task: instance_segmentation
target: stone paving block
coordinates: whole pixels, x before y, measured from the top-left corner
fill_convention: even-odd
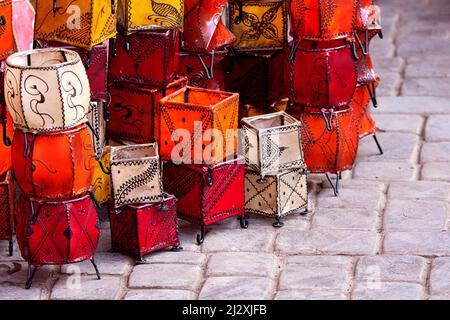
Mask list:
[[[426,96],[441,96],[450,97],[450,78],[407,78],[403,83],[401,91],[403,96],[413,96],[417,95]]]
[[[254,230],[258,230],[261,232],[273,232],[273,224],[275,220],[273,217],[268,217],[250,213],[248,214],[249,222],[249,229]],[[282,218],[283,223],[285,224],[284,228],[293,228],[301,230],[305,230],[309,229],[309,219],[310,215],[303,216],[298,213],[293,213],[289,215]],[[314,201],[310,201],[309,207],[312,212],[314,209]]]
[[[148,263],[160,263],[158,264],[167,263],[171,264],[174,263],[178,264],[178,263],[199,265],[203,264],[206,260],[206,256],[204,254],[197,252],[184,251],[184,247],[183,250],[177,252],[167,251],[162,251],[153,253],[145,257],[145,262]]]
[[[380,75],[381,79],[381,80],[378,87],[376,91],[377,92],[377,96],[397,96],[401,85],[401,77],[399,73],[395,72],[387,72],[385,71],[384,73]]]
[[[350,268],[353,260],[352,257],[342,256],[325,256],[315,255],[311,256],[297,255],[295,256],[288,256],[286,259],[286,264],[291,265],[302,265],[320,267],[332,267],[344,269],[346,268]]]
[[[264,277],[209,277],[200,292],[199,299],[202,300],[262,300],[271,298],[271,293],[273,286],[272,280]]]
[[[329,290],[324,291],[302,290],[282,290],[277,293],[274,300],[346,300],[347,298],[345,294],[340,292],[329,291]]]
[[[395,51],[395,47],[393,43],[387,39],[381,46],[378,42],[378,45],[372,45],[370,49],[371,49],[371,55],[378,58],[392,58],[394,55]]]
[[[450,115],[431,115],[428,119],[426,124],[425,131],[425,140],[431,142],[450,141],[450,125],[449,127],[450,119]]]
[[[359,161],[356,165],[353,171],[353,177],[356,179],[379,180],[388,181],[403,181],[412,180],[417,177],[417,166],[406,162],[390,161],[381,161],[377,162],[365,161]]]
[[[429,300],[446,300],[444,301],[450,300],[450,296],[440,295],[431,295],[429,298]]]
[[[351,208],[326,208],[322,209],[319,209],[315,212],[312,224],[312,228],[336,229],[363,230],[374,231],[377,229],[379,213],[375,209]]]
[[[410,78],[433,78],[450,77],[450,65],[447,61],[435,60],[427,60],[427,64],[417,63],[409,63],[406,67],[405,73],[405,77]],[[441,31],[443,30],[434,29],[438,37],[444,35],[446,39],[449,35]]]
[[[450,295],[450,276],[449,278],[450,270],[450,257],[445,257],[441,258],[433,259],[432,266],[430,277],[430,294],[443,294]]]
[[[24,286],[27,278],[27,270],[28,266],[26,262],[17,262],[0,262],[0,283],[4,283],[22,285]],[[52,275],[57,273],[59,269],[57,266],[47,265],[38,268],[35,274],[33,281],[33,286],[37,287],[48,282],[49,279]]]
[[[200,227],[194,224],[188,223],[183,221],[185,225],[180,225],[179,230],[179,239],[183,248],[183,251],[192,251],[196,252],[200,251],[200,247],[198,246],[196,241],[196,237],[200,232]],[[183,220],[179,220],[180,222]]]
[[[34,286],[27,290],[25,289],[23,285],[13,284],[3,283],[5,284],[0,284],[0,300],[39,300],[41,296],[41,289]]]
[[[182,264],[144,264],[142,265],[137,265],[132,272],[129,279],[129,288],[153,288],[157,289],[161,288],[174,289],[180,289],[195,290],[202,278],[202,270],[199,266]]]
[[[450,232],[388,232],[384,239],[384,254],[394,254],[433,256],[441,256],[450,255]]]
[[[269,251],[272,246],[272,241],[274,234],[273,228],[268,231],[264,231],[256,229],[252,229],[249,227],[248,229],[224,230],[212,230],[206,235],[205,240],[202,246],[202,251],[205,252],[232,251],[242,251],[265,252]]]
[[[333,208],[331,209],[341,208],[345,209],[352,208],[363,208],[371,210],[377,210],[383,207],[385,198],[384,193],[376,189],[368,188],[343,188],[340,189],[339,197],[336,197],[331,189],[324,189],[317,195],[318,208]]]
[[[422,167],[421,176],[422,180],[445,181],[450,181],[450,163],[442,162],[427,162],[429,163],[425,163]]]
[[[71,275],[60,277],[54,286],[51,293],[50,299],[57,300],[106,300],[115,299],[116,296],[120,287],[120,276],[112,276],[104,275],[100,281],[94,276],[90,275],[84,276],[79,276]]]
[[[397,53],[400,57],[401,56],[407,57],[413,55],[420,55],[426,57],[431,52],[434,54],[441,54],[446,55],[450,50],[450,42],[444,42],[438,39],[431,39],[429,40],[423,39],[423,41],[414,43],[403,43],[398,46]]]
[[[450,162],[450,142],[432,142],[423,144],[421,151],[421,155],[420,160],[421,163],[430,162]]]
[[[384,212],[384,228],[388,231],[440,231],[445,229],[448,218],[449,207],[448,202],[432,200],[389,200]]]
[[[303,290],[307,289],[314,290],[329,290],[344,291],[348,286],[348,281],[349,275],[348,271],[340,268],[321,267],[293,266],[289,265],[282,270],[279,282],[279,290]]]
[[[432,181],[413,181],[409,182],[394,182],[390,184],[388,192],[388,199],[402,199],[433,200],[433,199],[449,201],[450,199],[450,184],[446,182]]]
[[[381,130],[391,132],[398,132],[420,134],[421,132],[424,121],[424,118],[418,115],[400,115],[392,114],[388,115],[382,114],[374,114],[374,119],[376,122],[376,124]],[[374,145],[373,141],[370,142]],[[384,106],[380,106],[381,109]]]
[[[425,258],[416,256],[393,256],[380,255],[376,256],[371,256],[361,257],[358,261],[356,269],[355,279],[359,281],[368,280],[374,282],[378,281],[389,282],[401,281],[410,282],[425,283],[426,277],[426,271],[427,261]]]
[[[425,115],[436,114],[450,114],[450,98],[444,97],[431,97],[409,96],[403,96],[399,97],[379,97],[378,102],[380,107],[376,109],[372,109],[375,113],[398,114],[420,114]]]
[[[436,41],[443,41],[448,39],[448,34],[447,30],[443,29],[436,28],[435,26],[419,26],[422,27],[412,30],[403,28],[398,32],[396,40],[400,44],[411,44],[420,42],[424,39]],[[418,73],[420,76],[430,74],[425,70],[419,70],[412,68],[413,73],[409,74],[407,71],[407,76],[417,76]],[[428,62],[433,63],[433,60]],[[422,66],[421,64],[418,66]]]
[[[357,282],[354,290],[352,294],[352,299],[355,300],[417,300],[425,298],[425,293],[423,287],[419,284],[415,283],[397,282],[368,282],[365,281],[361,282]]]
[[[158,289],[154,290],[151,289],[147,290],[132,290],[126,293],[124,300],[192,300],[196,298],[193,292],[185,290],[170,290]]]
[[[375,68],[380,74],[384,74],[386,72],[400,73],[405,63],[404,59],[400,57],[394,57],[392,58],[374,59],[373,63]]]
[[[357,255],[374,254],[376,250],[376,241],[377,235],[375,232],[359,231],[334,230],[316,230],[307,231],[281,230],[276,242],[276,250],[284,254],[340,254]]]
[[[95,260],[101,274],[110,274],[119,275],[123,274],[129,270],[134,263],[134,259],[122,254],[118,253],[98,252],[95,257]],[[74,273],[89,274],[93,275],[96,274],[93,266],[90,261],[85,261],[76,264],[66,265],[61,266],[61,273],[67,273],[72,274]]]
[[[379,155],[379,150],[375,147],[374,142],[370,139],[365,139],[361,140],[359,145],[357,161],[401,161],[415,163],[419,153],[419,138],[417,134],[410,133],[379,132],[377,137],[384,151],[383,155]]]
[[[237,252],[225,252],[223,253],[218,253],[212,254],[209,260],[207,270],[207,276],[228,276],[232,275],[241,276],[248,275],[257,276],[274,277],[276,270],[280,267],[274,254],[259,253]]]

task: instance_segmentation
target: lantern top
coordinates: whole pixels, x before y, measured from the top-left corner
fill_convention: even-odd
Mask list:
[[[29,50],[16,53],[7,58],[6,63],[8,67],[22,69],[58,69],[68,65],[78,64],[81,60],[80,56],[74,51],[61,48],[45,48],[41,49]]]

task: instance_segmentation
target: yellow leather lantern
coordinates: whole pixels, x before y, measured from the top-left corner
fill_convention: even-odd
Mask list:
[[[118,21],[119,25],[125,29],[126,33],[130,33],[141,30],[176,29],[182,31],[183,27],[184,9],[184,0],[119,0]]]
[[[230,0],[230,30],[236,35],[237,40],[234,46],[238,51],[269,50],[283,49],[287,40],[287,12],[284,0]]]
[[[100,203],[106,203],[110,199],[111,191],[111,177],[108,173],[110,166],[110,151],[109,146],[103,149],[103,154],[100,161],[95,161],[92,179],[92,190],[96,199]]]
[[[36,7],[35,40],[57,41],[90,50],[95,46],[116,35],[117,13],[118,0],[36,0]]]

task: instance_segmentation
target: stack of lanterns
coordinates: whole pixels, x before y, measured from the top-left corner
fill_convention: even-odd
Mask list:
[[[308,214],[307,172],[325,173],[337,196],[340,173],[353,167],[360,137],[372,135],[382,153],[375,135],[378,129],[370,115],[370,102],[377,107],[375,90],[380,78],[373,70],[368,43],[377,34],[381,35],[378,8],[369,0],[85,0],[36,1],[35,45],[40,50],[20,52],[8,58],[6,69],[0,73],[5,79],[5,101],[13,121],[7,121],[4,107],[0,116],[4,143],[0,147],[0,240],[12,240],[13,185],[10,150],[12,154],[14,176],[21,193],[15,209],[17,236],[22,255],[29,263],[27,287],[31,286],[35,266],[76,262],[90,259],[99,275],[93,259],[99,235],[96,206],[106,204],[109,212],[113,250],[129,253],[143,260],[144,255],[165,248],[180,249],[177,218],[199,225],[198,244],[203,244],[207,225],[236,216],[242,229],[248,227],[246,212],[275,218],[274,227],[283,227],[282,217],[292,213]],[[0,34],[0,59],[6,58],[13,50],[9,22],[11,1],[0,0],[0,26],[7,31]],[[336,174],[336,184],[331,181],[330,174]],[[240,119],[243,132],[237,132]]]
[[[303,126],[303,149],[308,170],[314,173],[324,173],[338,196],[341,172],[352,168],[357,154],[359,136],[373,134],[378,146],[375,134],[376,128],[370,116],[368,104],[370,99],[376,104],[375,89],[378,78],[373,70],[368,48],[370,39],[382,30],[378,23],[378,13],[371,0],[335,0],[331,1],[289,0],[292,41],[289,46],[287,81],[289,85],[289,96],[292,103],[289,112],[301,121]],[[336,183],[332,183],[329,173],[336,173]]]
[[[0,141],[0,240],[5,240],[9,241],[9,255],[13,255],[13,221],[14,187],[10,169],[11,167],[11,156],[10,149],[13,130],[12,123],[10,117],[6,112],[5,101],[3,91],[4,64],[3,60],[14,52],[13,27],[12,1],[0,0],[0,91],[0,123],[2,127],[2,132],[3,142]]]
[[[247,228],[248,224],[244,214],[244,158],[237,156],[237,139],[239,94],[223,91],[224,85],[220,65],[227,52],[226,48],[235,42],[236,38],[223,22],[226,15],[227,0],[200,1],[185,0],[184,28],[181,41],[183,50],[180,54],[179,74],[187,76],[189,86],[174,93],[161,100],[159,109],[160,121],[159,126],[160,134],[159,139],[162,160],[166,161],[164,168],[164,186],[179,199],[177,212],[179,218],[200,225],[201,232],[197,236],[197,244],[203,243],[205,234],[205,226],[235,216],[239,217],[241,228]]]

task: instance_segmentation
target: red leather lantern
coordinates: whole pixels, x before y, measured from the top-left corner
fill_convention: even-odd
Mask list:
[[[18,129],[15,130],[12,148],[12,154],[14,174],[17,182],[22,191],[29,196],[39,198],[64,198],[76,196],[90,190],[91,184],[92,167],[89,162],[94,155],[91,137],[87,127],[84,123],[76,128],[60,131],[35,134],[22,132]]]
[[[12,177],[12,172],[8,171],[0,176],[0,240],[5,240],[9,241],[9,255],[12,256],[13,254],[13,233],[14,225],[13,220],[14,198],[14,185]]]
[[[151,31],[143,31],[126,36],[119,34],[115,45],[111,45],[112,54],[110,58],[109,73],[109,80],[114,81],[126,81],[144,83],[148,85],[159,86],[165,86],[175,78],[178,68],[179,33],[174,30],[164,31],[165,32]]]
[[[12,0],[2,0],[0,3],[0,60],[4,59],[14,52],[13,26],[12,4]]]
[[[240,217],[241,223],[241,227],[246,228],[248,224],[244,216],[244,161],[241,156],[236,159],[227,161],[219,164],[213,167],[209,167],[200,165],[176,165],[170,162],[166,163],[164,167],[163,181],[165,190],[174,195],[178,199],[177,210],[178,217],[184,220],[197,224],[201,226],[201,234],[197,236],[197,241],[199,245],[204,241],[205,226],[235,216]]]
[[[78,262],[86,260],[91,260],[95,266],[93,258],[96,250],[100,234],[96,209],[93,201],[89,194],[70,200],[54,202],[31,199],[22,194],[17,203],[15,211],[17,238],[22,257],[29,263],[29,271],[26,288],[30,288],[35,269],[31,272],[31,266],[37,267],[48,264],[54,264],[58,265]],[[97,268],[96,269],[98,278],[100,278]]]
[[[289,72],[287,81],[290,85],[290,99],[298,105],[311,107],[331,109],[349,104],[352,98],[356,88],[356,70],[354,58],[351,49],[349,45],[341,45],[336,47],[326,48],[319,47],[314,49],[317,43],[304,41],[296,48],[292,48],[289,66]]]
[[[212,53],[196,54],[185,52],[180,52],[179,57],[180,57],[178,74],[187,77],[189,86],[215,90],[225,90],[225,86],[223,76],[223,69],[221,63],[225,57],[227,52],[224,50],[222,51],[213,51]]]
[[[209,52],[219,50],[235,42],[236,38],[232,32],[226,27],[222,21],[222,16],[227,5],[227,0],[185,0],[185,10],[184,29],[182,35],[182,48],[187,51],[200,52]]]
[[[138,257],[142,260],[144,256],[150,253],[170,247],[174,249],[179,249],[180,242],[178,236],[178,227],[176,209],[176,198],[171,195],[166,195],[162,204],[131,205],[125,206],[118,210],[112,207],[110,211],[110,223],[111,231],[112,249],[119,252],[129,253]]]
[[[304,156],[308,170],[313,173],[326,173],[329,180],[328,172],[337,174],[336,184],[333,188],[337,196],[338,192],[338,177],[340,172],[352,169],[356,156],[358,148],[358,130],[356,129],[353,109],[347,106],[334,111],[328,110],[319,111],[313,108],[302,108],[296,107],[291,110],[291,114],[300,120],[302,124],[302,140]]]

